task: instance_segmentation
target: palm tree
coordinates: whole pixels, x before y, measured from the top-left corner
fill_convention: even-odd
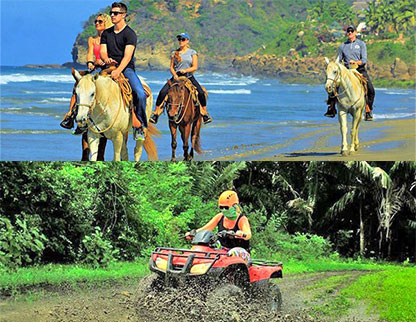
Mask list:
[[[350,180],[345,183],[345,194],[328,209],[327,214],[332,215],[337,215],[343,213],[348,207],[355,203],[359,204],[360,238],[360,253],[363,257],[365,253],[365,220],[376,215],[378,220],[379,243],[378,247],[380,256],[384,254],[384,245],[387,244],[387,257],[391,257],[392,228],[395,218],[403,207],[407,207],[412,210],[416,210],[416,202],[411,193],[409,183],[414,181],[416,165],[410,162],[396,162],[388,173],[379,167],[372,167],[368,162],[349,162],[344,165],[351,171]],[[367,213],[363,214],[363,205],[371,202],[377,205]],[[413,181],[407,179],[413,175]]]

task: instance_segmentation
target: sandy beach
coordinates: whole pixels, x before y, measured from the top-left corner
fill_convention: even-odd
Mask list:
[[[311,160],[320,161],[416,161],[416,119],[392,120],[376,120],[372,122],[362,122],[359,131],[360,147],[356,153],[346,156],[340,155],[341,137],[339,128],[339,124],[336,119],[324,123],[309,125],[299,125],[299,130],[302,129],[303,134],[289,140],[267,146],[246,146],[242,145],[229,148],[229,152],[235,152],[227,156],[216,158],[219,160],[245,160],[243,159],[270,161],[307,161]],[[348,132],[348,142],[350,142],[350,135]]]

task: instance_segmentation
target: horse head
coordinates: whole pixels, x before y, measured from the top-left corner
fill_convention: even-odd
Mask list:
[[[178,122],[180,118],[184,108],[185,102],[185,94],[186,88],[184,82],[180,80],[178,81],[174,81],[168,80],[169,87],[167,103],[167,110],[169,119],[175,122]]]
[[[86,128],[89,116],[96,102],[95,100],[96,92],[96,87],[95,83],[98,77],[98,74],[93,75],[89,74],[82,76],[81,73],[74,69],[73,68],[72,74],[75,79],[77,83],[76,89],[75,91],[77,104],[76,102],[77,112],[76,121],[78,126],[81,128]]]
[[[326,91],[330,94],[333,93],[336,88],[340,86],[341,76],[341,69],[339,60],[338,56],[335,62],[330,62],[327,57],[325,57],[325,61],[327,65],[326,74],[326,80],[325,87]]]

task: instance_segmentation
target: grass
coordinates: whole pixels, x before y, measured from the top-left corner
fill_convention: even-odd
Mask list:
[[[380,319],[393,322],[398,321],[416,321],[416,267],[405,268],[399,267],[394,270],[388,270],[364,276],[363,276],[342,291],[342,295],[366,301],[372,309],[376,310],[380,315]]]
[[[51,285],[59,285],[65,283],[70,283],[75,284],[79,282],[86,282],[93,283],[111,280],[119,280],[144,276],[149,273],[148,268],[147,260],[141,260],[137,262],[117,262],[111,263],[108,267],[95,269],[85,266],[75,265],[66,265],[50,264],[43,266],[20,268],[12,272],[0,270],[0,294],[9,293],[13,294],[28,287]]]
[[[374,270],[376,271],[396,268],[399,266],[394,264],[388,263],[380,263],[368,261],[362,261],[362,262],[347,260],[343,261],[338,259],[337,260],[325,259],[318,259],[320,260],[296,261],[291,261],[283,262],[283,270],[284,274],[291,274],[313,272],[338,271],[353,271],[351,270],[370,271]]]

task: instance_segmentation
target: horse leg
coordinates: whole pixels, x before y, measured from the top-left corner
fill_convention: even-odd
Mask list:
[[[358,144],[359,146],[358,137],[358,126],[360,122],[361,116],[362,115],[357,112],[359,111],[355,111],[355,112],[353,115],[352,125],[351,132],[351,140],[350,153],[353,153],[358,150]],[[361,112],[362,112],[361,108],[360,111]]]
[[[141,157],[143,149],[143,142],[141,141],[136,141],[136,144],[134,152],[135,160],[135,161],[139,161]]]
[[[114,155],[114,161],[121,161],[121,152],[123,144],[125,144],[124,142],[124,138],[123,133],[119,132],[118,132],[113,139]]]
[[[177,134],[177,129],[176,125],[171,122],[169,122],[169,124],[171,135],[171,146],[172,150],[171,161],[176,161],[176,152],[177,142],[176,138]]]
[[[348,155],[347,133],[347,111],[343,110],[344,109],[339,109],[338,118],[340,124],[340,128],[342,139],[341,154],[345,156],[346,155]]]
[[[103,137],[102,136],[99,140],[98,150],[98,154],[97,161],[104,161],[105,150],[107,142],[107,138]]]
[[[98,153],[99,137],[93,137],[89,135],[88,136],[88,143],[90,151],[91,156],[90,159],[92,161],[97,161]]]
[[[81,161],[89,161],[89,157],[90,151],[88,143],[88,132],[84,132],[82,135],[82,157]]]
[[[354,143],[355,143],[355,151],[358,151],[359,145],[359,140],[358,136],[359,128],[359,124],[361,123],[363,111],[364,107],[361,110],[360,108],[356,115],[356,127]]]
[[[121,150],[121,157],[123,161],[128,161],[129,157],[128,156],[127,142],[128,136],[128,132],[125,132],[123,136],[123,142]]]
[[[188,154],[189,144],[189,140],[191,129],[191,125],[189,122],[188,124],[180,128],[181,130],[181,135],[183,143],[184,157],[184,161],[190,161],[192,160],[192,156]]]
[[[201,119],[199,116],[198,119],[194,122],[192,126],[191,139],[192,146],[191,151],[191,155],[192,159],[194,155],[194,149],[197,153],[201,153],[200,142],[199,143],[200,137],[199,139],[201,124]]]

